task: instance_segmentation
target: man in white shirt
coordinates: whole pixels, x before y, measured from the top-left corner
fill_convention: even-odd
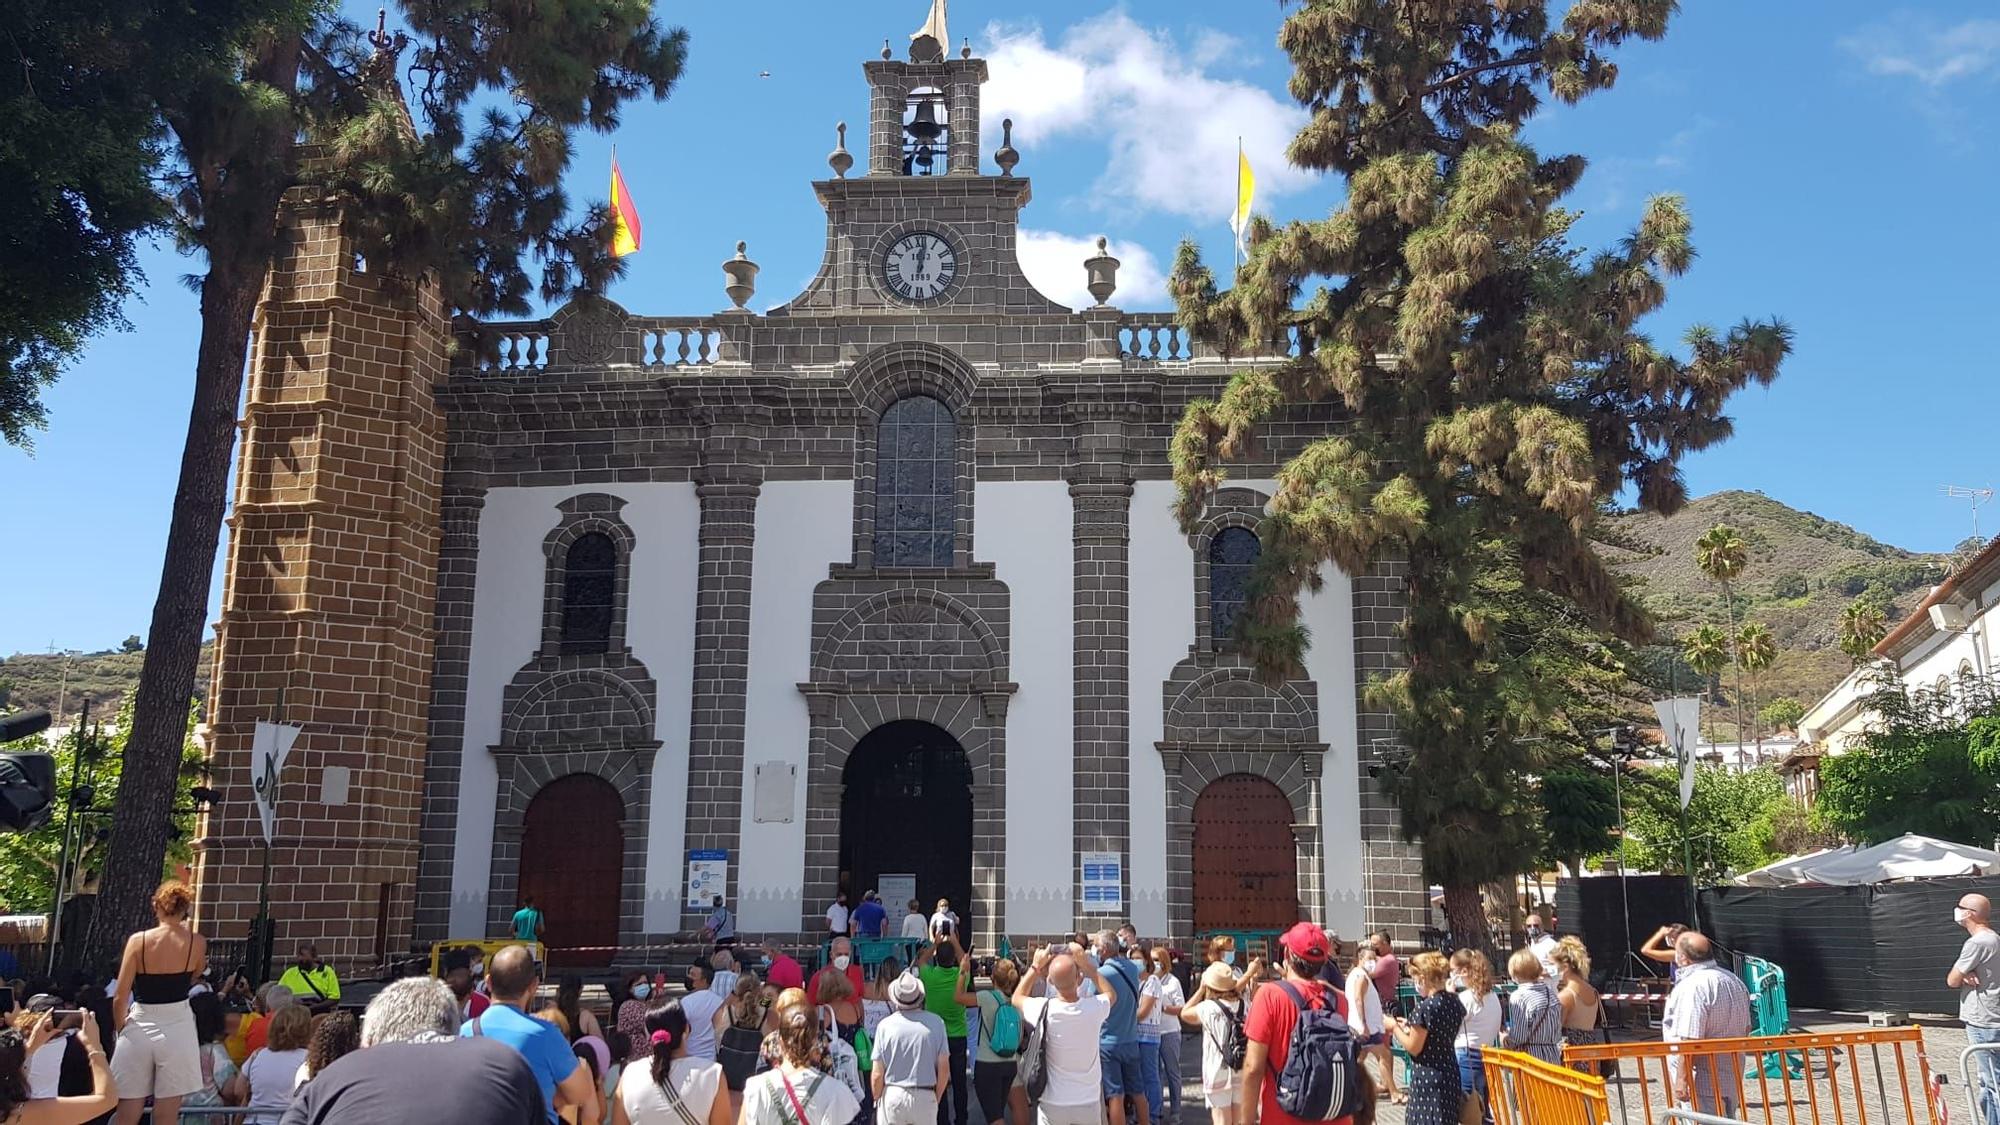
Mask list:
[[[1748,990],[1739,977],[1715,964],[1712,943],[1705,936],[1690,929],[1675,940],[1677,977],[1666,1003],[1661,1035],[1664,1042],[1749,1036],[1751,1023]],[[1736,1094],[1741,1082],[1741,1056],[1724,1054],[1690,1056],[1680,1053],[1669,1057],[1669,1082],[1674,1104],[1710,1115],[1736,1117]]]
[[[1021,1013],[1024,1034],[1047,1016],[1044,1044],[1048,1081],[1037,1107],[1037,1125],[1100,1125],[1104,1112],[1099,1043],[1101,1031],[1112,1007],[1111,989],[1095,966],[1084,956],[1082,948],[1072,943],[1060,954],[1053,945],[1038,952],[1030,970],[1016,988],[1011,1002]],[[1086,975],[1096,989],[1091,996],[1080,995],[1079,988]],[[1055,995],[1047,999],[1037,998],[1036,994],[1045,979]]]
[[[850,911],[848,906],[846,892],[838,892],[834,901],[827,910],[826,915],[829,938],[850,937]]]
[[[717,1039],[713,1024],[715,1015],[724,1005],[724,997],[713,990],[706,969],[698,963],[689,967],[684,978],[685,995],[681,998],[681,1007],[688,1020],[688,1052],[690,1056],[712,1061],[716,1059]]]
[[[1542,965],[1545,979],[1555,982],[1562,981],[1562,971],[1554,962],[1553,955],[1559,944],[1556,936],[1544,927],[1543,917],[1539,912],[1526,917],[1526,935],[1528,939],[1528,948]]]

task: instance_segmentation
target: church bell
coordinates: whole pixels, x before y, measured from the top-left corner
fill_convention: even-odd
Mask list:
[[[911,120],[905,124],[904,129],[910,140],[906,148],[904,171],[905,175],[928,175],[934,170],[938,139],[946,133],[946,127],[937,117],[937,99],[929,96],[921,96],[915,99],[915,111]]]

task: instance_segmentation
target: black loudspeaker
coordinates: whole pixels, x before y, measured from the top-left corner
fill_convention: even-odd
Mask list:
[[[50,819],[55,804],[55,766],[53,756],[47,753],[0,753],[0,831],[19,832],[30,831],[43,825]]]

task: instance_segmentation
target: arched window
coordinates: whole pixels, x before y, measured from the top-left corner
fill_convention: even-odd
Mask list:
[[[945,403],[927,396],[913,396],[896,401],[883,414],[878,425],[873,559],[876,566],[949,567],[952,561],[956,526],[956,479],[955,420]]]
[[[569,546],[564,561],[561,648],[563,654],[600,654],[609,651],[615,608],[617,550],[610,536],[600,532],[591,532],[580,536]]]
[[[1243,527],[1225,527],[1212,538],[1209,545],[1209,592],[1211,637],[1218,644],[1230,641],[1235,625],[1247,602],[1250,576],[1261,554],[1261,543],[1255,533]]]

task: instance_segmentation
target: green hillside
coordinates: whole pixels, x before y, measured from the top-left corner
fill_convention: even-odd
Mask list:
[[[1722,618],[1723,604],[1719,589],[1696,567],[1693,543],[1705,530],[1721,522],[1738,528],[1750,548],[1750,563],[1737,585],[1738,612],[1769,626],[1781,650],[1777,664],[1762,676],[1761,698],[1791,696],[1809,705],[1848,673],[1850,663],[1836,643],[1842,608],[1864,593],[1888,604],[1891,623],[1911,611],[1931,586],[1946,577],[1952,556],[1911,552],[1882,543],[1855,529],[1788,506],[1756,492],[1725,491],[1696,499],[1672,518],[1633,513],[1613,517],[1612,533],[1634,550],[1613,552],[1622,571],[1640,582],[1643,599],[1656,615],[1663,634],[1677,636],[1703,622]],[[1733,685],[1733,673],[1725,673],[1725,686]]]
[[[92,699],[93,716],[114,716],[137,684],[145,653],[109,650],[95,653],[20,653],[0,659],[0,704],[9,709],[41,707],[68,718],[77,714],[85,697]],[[197,697],[206,697],[213,652],[213,642],[203,644],[194,688]]]

